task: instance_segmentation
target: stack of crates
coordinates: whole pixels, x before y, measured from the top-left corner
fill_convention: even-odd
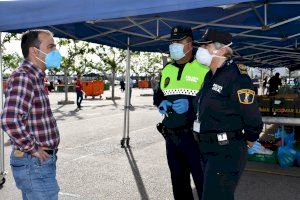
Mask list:
[[[257,96],[257,101],[259,108],[260,111],[262,116],[272,116],[272,107],[271,98],[269,96],[263,95],[265,96]]]
[[[272,112],[273,116],[280,117],[296,117],[296,108],[300,106],[296,103],[300,101],[299,100],[298,94],[279,94],[273,97],[272,98]]]
[[[300,117],[300,99],[298,94],[277,94],[279,95],[271,96],[265,96],[267,95],[261,96],[257,96],[257,100],[260,112],[261,112],[262,116],[291,117]]]

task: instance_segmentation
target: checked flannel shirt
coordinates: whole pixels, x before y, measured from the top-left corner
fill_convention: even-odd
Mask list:
[[[50,103],[48,97],[45,92],[45,87],[44,83],[45,73],[39,68],[35,66],[28,60],[25,60],[18,69],[14,71],[8,81],[7,89],[5,94],[6,96],[4,107],[1,116],[1,125],[3,130],[9,135],[12,144],[15,149],[32,154],[38,150],[38,147],[45,147],[51,149],[57,149],[60,139],[59,133],[56,122],[50,107]]]

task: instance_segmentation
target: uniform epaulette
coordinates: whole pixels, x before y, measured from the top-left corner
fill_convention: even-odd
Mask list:
[[[241,74],[248,75],[247,68],[244,64],[238,64],[237,66],[240,73]]]

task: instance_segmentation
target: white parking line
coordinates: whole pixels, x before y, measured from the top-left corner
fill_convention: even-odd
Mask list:
[[[68,193],[59,192],[59,195],[63,196],[67,196],[79,198],[82,196],[79,195]]]

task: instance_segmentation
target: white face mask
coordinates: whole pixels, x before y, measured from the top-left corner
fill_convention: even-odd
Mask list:
[[[196,53],[196,58],[198,62],[204,65],[209,66],[210,66],[212,61],[213,57],[223,58],[223,59],[227,57],[215,55],[220,50],[215,50],[213,51],[213,55],[211,55],[207,49],[200,47],[199,47]],[[233,43],[231,43],[227,45],[222,47],[223,48],[228,47]]]
[[[182,59],[186,54],[192,50],[192,48],[188,51],[185,53],[184,54],[184,49],[185,45],[189,44],[190,43],[183,44],[177,43],[173,43],[169,45],[169,50],[171,58],[175,60],[176,61]]]

